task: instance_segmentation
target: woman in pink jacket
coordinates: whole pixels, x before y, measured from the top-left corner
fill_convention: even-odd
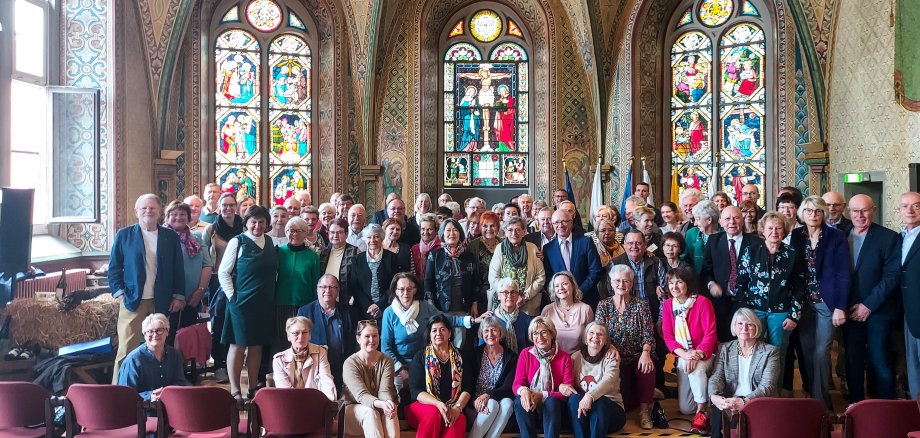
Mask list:
[[[313,324],[308,318],[301,316],[296,316],[286,320],[285,329],[292,347],[273,356],[273,377],[276,387],[283,388],[313,388],[321,391],[331,400],[336,400],[337,396],[330,365],[328,359],[326,347],[310,343]]]
[[[512,389],[516,395],[514,405],[515,415],[522,438],[534,438],[538,435],[537,424],[542,419],[544,437],[559,437],[562,415],[566,408],[566,398],[560,391],[560,385],[574,386],[573,362],[570,355],[558,347],[556,340],[557,331],[552,321],[542,316],[533,317],[528,329],[528,334],[534,345],[523,349],[519,356]]]
[[[709,434],[708,403],[708,380],[707,373],[712,362],[712,356],[718,343],[715,325],[715,316],[711,302],[705,297],[690,291],[689,284],[694,284],[692,271],[687,267],[673,269],[667,273],[666,279],[671,297],[662,304],[662,326],[663,338],[670,352],[677,357],[678,379],[678,397],[680,411],[686,416],[696,411],[691,428],[695,433]]]

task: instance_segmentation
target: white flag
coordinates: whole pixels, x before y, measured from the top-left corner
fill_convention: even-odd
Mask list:
[[[648,184],[649,189],[649,193],[647,197],[647,203],[649,207],[654,207],[653,194],[651,179],[645,165],[645,160],[642,160],[642,181]]]
[[[589,219],[593,224],[593,219],[596,212],[604,203],[603,202],[602,188],[600,166],[600,162],[598,162],[592,187],[590,211],[591,216]]]

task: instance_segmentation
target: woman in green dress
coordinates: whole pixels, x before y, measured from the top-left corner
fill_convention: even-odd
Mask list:
[[[705,252],[706,244],[710,236],[720,231],[719,220],[720,214],[716,204],[708,200],[702,200],[693,208],[693,212],[696,226],[688,230],[685,237],[685,248],[681,258],[691,264],[695,275],[698,278],[702,269]]]
[[[218,277],[222,289],[228,298],[225,321],[222,333],[222,343],[229,345],[227,362],[232,396],[241,400],[240,381],[244,355],[246,359],[246,367],[251,385],[257,381],[263,345],[269,345],[274,337],[274,302],[276,277],[278,270],[278,253],[271,239],[265,236],[271,216],[263,206],[251,206],[243,219],[246,231],[229,241],[218,271]],[[253,392],[250,387],[249,396]]]

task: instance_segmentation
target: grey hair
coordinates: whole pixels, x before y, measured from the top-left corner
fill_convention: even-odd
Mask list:
[[[505,223],[505,228],[507,229],[510,225],[515,224],[520,224],[522,228],[523,228],[525,233],[527,232],[527,226],[525,222],[521,217],[517,216],[511,216]]]
[[[446,207],[450,208],[454,215],[458,214],[460,211],[460,204],[455,201],[450,201],[446,203],[445,204]]]
[[[626,200],[626,202],[632,202],[635,208],[636,207],[642,207],[647,206],[647,200],[637,195],[630,195]]]
[[[498,329],[500,334],[500,340],[505,338],[507,333],[502,323],[495,316],[489,316],[482,319],[479,325],[478,336],[481,340],[483,337],[483,331],[487,328],[493,327]]]
[[[622,274],[626,274],[630,281],[634,281],[635,277],[635,273],[632,268],[627,265],[623,264],[618,264],[616,265],[612,265],[608,273],[608,277],[612,280],[615,275]]]
[[[151,326],[155,323],[159,323],[165,327],[168,331],[170,328],[170,324],[168,319],[165,314],[159,313],[153,313],[146,316],[142,322],[141,327],[142,332],[147,330]]]
[[[288,214],[288,212],[286,208],[282,206],[279,205],[279,206],[272,207],[269,213],[271,215],[272,215],[277,211],[282,211],[286,214]]]
[[[513,285],[519,294],[521,290],[520,284],[519,286],[516,281],[509,277],[504,277],[499,279],[496,285],[495,289],[496,293],[511,285]]]
[[[351,210],[355,210],[359,209],[366,214],[366,209],[364,205],[359,203],[354,203],[349,209],[349,213]]]
[[[426,213],[421,216],[419,220],[419,224],[426,222],[431,222],[434,226],[434,228],[438,228],[439,224],[438,223],[437,217],[435,214],[431,213]]]
[[[427,200],[429,204],[431,203],[431,199],[429,194],[427,193],[420,193],[416,198],[415,203],[417,204],[421,198],[422,199]]]
[[[367,239],[372,235],[376,235],[383,239],[384,237],[384,232],[381,226],[377,224],[372,223],[365,226],[361,233],[362,239]]]
[[[703,196],[702,192],[695,188],[689,188],[682,191],[680,195],[679,200],[682,204],[686,198],[693,197],[699,201]]]
[[[799,220],[804,222],[804,210],[807,208],[811,208],[823,211],[823,217],[827,219],[828,211],[828,207],[826,202],[819,196],[812,195],[804,199],[799,207],[797,211],[797,216]]]
[[[297,227],[307,232],[308,226],[305,220],[298,216],[294,216],[289,219],[284,228],[285,234],[288,234],[292,228]]]
[[[736,324],[739,319],[744,320],[754,325],[755,331],[751,338],[759,338],[763,330],[762,324],[760,319],[751,309],[744,307],[740,307],[734,314],[731,320],[730,332],[733,336],[737,336]]]
[[[163,205],[161,199],[156,195],[151,193],[147,193],[139,196],[135,203],[135,209],[139,207],[141,203],[149,199],[156,200],[158,206],[162,209]]]
[[[609,333],[604,325],[595,321],[590,321],[586,326],[584,330],[583,338],[583,342],[586,346],[588,342],[588,334],[590,330],[595,327],[601,327],[604,337],[606,341],[604,344],[604,346],[610,345],[611,341]]]
[[[695,219],[708,218],[714,221],[718,221],[720,216],[720,212],[714,202],[708,199],[700,200],[697,205],[693,207],[692,212]]]
[[[335,212],[335,206],[330,203],[326,202],[328,203],[322,203],[316,210],[320,213],[327,210],[332,210],[334,214]]]

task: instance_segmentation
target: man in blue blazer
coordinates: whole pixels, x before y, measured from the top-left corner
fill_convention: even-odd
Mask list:
[[[594,309],[600,301],[596,286],[603,271],[596,248],[591,238],[583,235],[576,236],[572,233],[573,227],[573,216],[563,209],[559,209],[551,215],[556,237],[544,246],[544,266],[547,278],[552,278],[557,272],[568,271],[572,273],[583,294],[583,301]]]
[[[901,270],[901,288],[905,322],[904,330],[906,359],[910,392],[909,397],[916,398],[920,392],[920,253],[920,239],[917,238],[920,233],[920,193],[914,192],[907,192],[900,197],[899,210],[904,229],[902,231],[902,242],[900,254]]]
[[[155,194],[140,195],[135,204],[135,214],[138,220],[138,224],[123,228],[116,233],[109,260],[108,281],[114,298],[122,297],[117,323],[118,345],[113,374],[113,385],[117,382],[119,368],[125,356],[142,342],[141,324],[144,318],[151,313],[167,314],[180,311],[185,307],[184,265],[180,240],[175,232],[158,224],[162,213],[162,204]]]
[[[338,302],[340,287],[337,278],[331,274],[325,274],[320,277],[317,286],[317,300],[307,304],[298,309],[297,316],[305,316],[313,322],[310,343],[327,346],[328,350],[328,357],[332,370],[337,370],[333,375],[337,390],[341,391],[343,382],[341,370],[345,359],[356,352],[358,348],[355,333],[360,317],[354,307]]]
[[[893,231],[872,222],[876,208],[871,198],[860,194],[851,198],[848,205],[853,227],[848,236],[852,250],[853,268],[849,301],[850,322],[844,325],[848,394],[849,403],[855,403],[865,399],[864,380],[866,357],[875,375],[875,394],[878,398],[889,399],[895,398],[894,374],[886,359],[890,349],[890,337],[893,324],[899,313],[899,298],[896,294],[900,281],[900,236]]]

